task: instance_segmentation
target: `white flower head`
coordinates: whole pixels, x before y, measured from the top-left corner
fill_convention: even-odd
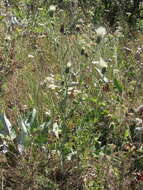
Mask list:
[[[53,77],[51,76],[50,76],[46,78],[45,81],[45,82],[49,83],[54,84],[54,80],[55,81]]]
[[[95,81],[93,85],[95,86],[93,87],[97,87],[97,83]]]
[[[72,64],[70,61],[67,63],[67,67],[70,68],[71,68]]]
[[[4,40],[11,41],[11,36],[9,35],[8,35],[4,38],[6,39]]]
[[[31,54],[28,54],[28,58],[33,58],[35,57]]]
[[[59,139],[59,135],[60,135],[62,131],[61,130],[59,127],[58,123],[56,121],[53,125],[53,132],[55,135],[57,139]]]
[[[95,30],[97,35],[98,36],[102,38],[107,34],[106,28],[101,26]]]
[[[104,61],[102,57],[101,56],[99,61],[100,67],[105,68],[107,68],[108,64],[107,66],[107,62]]]
[[[115,74],[119,74],[119,70],[117,69],[113,69],[113,73]]]
[[[51,12],[55,12],[56,10],[56,6],[54,5],[50,5],[49,10]]]
[[[100,56],[99,61],[93,61],[92,64],[95,64],[98,68],[102,69],[103,68],[107,68],[108,67],[107,62],[104,61],[102,57],[101,58]]]
[[[45,113],[45,116],[50,116],[51,115],[51,111],[49,110],[48,109]]]
[[[68,90],[68,95],[71,96],[75,97],[76,96],[82,92],[74,87],[69,87]]]
[[[71,161],[72,157],[77,154],[77,151],[72,151],[72,152],[68,154],[67,159],[67,160]]]
[[[55,80],[54,75],[51,74],[51,75],[45,78],[40,84],[41,86],[46,87],[50,89],[54,90],[59,87],[56,85],[56,81]]]
[[[48,88],[54,90],[57,88],[58,88],[58,86],[54,84],[51,84],[47,85]]]

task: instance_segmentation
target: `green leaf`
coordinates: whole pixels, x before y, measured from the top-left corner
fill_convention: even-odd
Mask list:
[[[124,138],[127,139],[129,136],[130,138],[130,130],[128,129],[126,129],[124,134]]]
[[[115,77],[114,82],[114,86],[121,94],[123,90],[123,87],[119,80],[118,81]]]
[[[2,21],[3,20],[5,16],[0,16],[0,21]]]

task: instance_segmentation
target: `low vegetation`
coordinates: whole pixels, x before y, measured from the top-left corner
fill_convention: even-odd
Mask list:
[[[0,8],[1,12],[0,19],[0,104],[1,108],[0,121],[0,189],[5,190],[101,190],[141,190],[143,186],[143,145],[142,141],[143,129],[143,41],[142,3],[138,1],[108,1],[87,1],[81,0],[73,1],[69,0],[57,1],[28,0],[20,1],[14,0],[12,1],[0,1]]]

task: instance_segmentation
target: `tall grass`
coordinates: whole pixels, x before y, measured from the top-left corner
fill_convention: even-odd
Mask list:
[[[142,185],[138,176],[142,176],[142,141],[139,141],[135,133],[137,119],[142,120],[142,116],[138,115],[134,111],[142,102],[143,93],[142,88],[143,81],[142,76],[142,45],[141,43],[142,35],[136,35],[136,39],[127,38],[125,31],[118,28],[114,33],[104,26],[98,28],[89,21],[85,20],[82,11],[80,10],[75,20],[70,17],[72,13],[58,8],[52,15],[48,8],[39,6],[36,12],[29,12],[24,3],[18,9],[14,6],[7,9],[2,5],[4,12],[4,16],[1,16],[0,40],[1,78],[1,92],[0,99],[2,112],[5,112],[11,122],[15,137],[11,137],[10,133],[3,134],[3,131],[7,126],[2,118],[1,129],[1,174],[1,189],[5,189],[9,187],[12,189],[56,189],[74,190],[81,189],[97,190],[104,189],[141,189]],[[12,23],[12,18],[11,14],[18,19],[18,23]]]

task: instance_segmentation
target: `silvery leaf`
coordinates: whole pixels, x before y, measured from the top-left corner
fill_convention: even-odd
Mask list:
[[[28,137],[29,133],[25,124],[23,120],[21,120],[20,123],[21,129],[20,133],[16,138],[17,147],[20,154],[22,154],[24,151],[25,139],[27,135]]]
[[[4,135],[7,135],[13,139],[17,136],[16,135],[13,129],[12,130],[12,126],[10,122],[6,116],[5,112],[4,114],[1,114],[0,116],[1,126],[2,124],[0,132],[1,133]]]
[[[34,122],[36,118],[37,112],[35,108],[33,108],[33,110],[31,114],[29,115],[28,119],[25,120],[25,124],[27,127],[31,127],[31,126]]]

